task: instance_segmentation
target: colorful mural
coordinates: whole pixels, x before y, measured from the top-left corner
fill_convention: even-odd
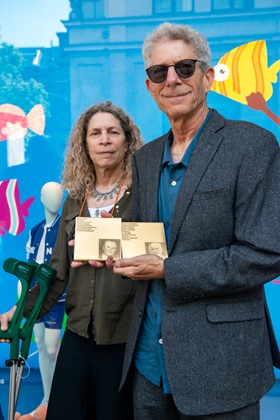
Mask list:
[[[19,234],[24,230],[25,226],[25,222],[24,217],[28,217],[28,210],[34,200],[34,197],[30,197],[22,203],[20,203],[20,193],[17,179],[9,179],[11,180],[0,181],[0,209],[1,207],[0,216],[0,235],[4,236],[7,232],[8,233],[15,236]]]
[[[7,162],[8,166],[13,166],[25,163],[25,146],[24,139],[29,129],[40,135],[44,134],[45,122],[45,116],[43,107],[39,104],[34,106],[26,116],[22,109],[17,106],[10,104],[2,104],[0,107],[0,141],[7,140]]]
[[[169,123],[158,110],[145,88],[145,74],[141,53],[142,41],[150,30],[163,21],[174,21],[191,25],[204,33],[209,41],[212,52],[212,62],[215,68],[215,80],[208,98],[209,106],[216,109],[228,118],[245,119],[269,129],[280,139],[279,92],[280,51],[279,46],[279,25],[276,17],[278,2],[271,9],[251,7],[246,10],[245,2],[238,2],[238,8],[223,6],[228,2],[216,2],[226,8],[221,10],[210,10],[214,2],[177,2],[195,5],[191,11],[166,12],[169,8],[163,9],[157,16],[151,1],[142,2],[140,7],[135,2],[121,1],[121,8],[118,2],[107,0],[104,15],[100,0],[98,8],[93,12],[93,1],[70,2],[73,10],[65,24],[66,33],[58,34],[61,46],[46,48],[37,45],[33,48],[20,49],[27,63],[22,84],[33,79],[44,85],[50,107],[50,117],[42,100],[34,100],[33,95],[19,96],[18,91],[11,97],[3,99],[1,89],[3,85],[0,77],[0,250],[0,269],[5,259],[11,257],[24,260],[29,229],[43,218],[40,196],[41,187],[48,181],[60,181],[61,165],[68,136],[77,115],[95,102],[110,99],[114,103],[126,109],[137,123],[146,142],[161,135],[169,129]],[[266,284],[267,298],[279,343],[280,341],[279,305],[280,293],[280,278]],[[2,310],[8,310],[15,302],[17,279],[1,271],[0,280],[0,301]],[[5,360],[4,352],[8,355],[7,347],[0,345],[0,359]],[[37,357],[31,357],[30,366],[38,366]],[[78,10],[72,3],[87,6]],[[161,5],[169,3],[162,0]],[[92,17],[90,13],[98,13]]]
[[[248,43],[240,46],[226,53],[219,61],[215,68],[215,81],[211,89],[226,96],[237,101],[246,104],[246,97],[253,92],[261,92],[266,101],[272,96],[273,91],[272,84],[277,81],[277,74],[280,69],[280,59],[270,67],[268,66],[266,42],[262,40]]]
[[[280,125],[280,119],[267,107],[266,102],[270,99],[273,94],[273,83],[277,83],[278,73],[280,70],[280,59],[268,67],[268,59],[266,43],[264,40],[257,40],[240,46],[228,52],[220,58],[218,64],[214,67],[215,71],[215,80],[212,86],[212,90],[233,100],[246,105],[255,110],[261,110],[273,120],[276,124]]]

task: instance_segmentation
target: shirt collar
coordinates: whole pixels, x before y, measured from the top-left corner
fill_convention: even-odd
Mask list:
[[[187,166],[189,162],[190,158],[191,155],[197,142],[202,130],[207,122],[212,112],[212,109],[210,109],[205,119],[194,137],[191,141],[189,146],[186,151],[180,163],[181,163],[185,166]],[[172,164],[172,158],[170,149],[172,141],[173,141],[173,134],[171,129],[167,134],[166,137],[164,152],[162,162],[162,166],[166,164]]]

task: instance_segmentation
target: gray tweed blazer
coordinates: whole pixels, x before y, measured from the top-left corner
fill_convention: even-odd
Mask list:
[[[163,347],[167,374],[175,403],[179,411],[186,415],[204,415],[234,410],[259,400],[275,383],[273,365],[280,367],[280,357],[264,295],[264,284],[280,275],[280,199],[279,145],[272,133],[252,123],[227,120],[214,110],[201,134],[183,180],[173,216],[169,249],[169,257],[165,261],[165,279],[163,283],[162,326]],[[145,145],[135,154],[133,164],[133,183],[134,221],[158,222],[158,189],[161,163],[166,135]],[[122,384],[126,378],[133,361],[133,355],[147,296],[149,281],[138,281],[124,365]]]

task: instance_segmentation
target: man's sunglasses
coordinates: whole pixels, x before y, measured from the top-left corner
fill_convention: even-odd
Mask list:
[[[171,65],[167,66],[163,65],[155,65],[150,67],[146,69],[146,73],[150,79],[154,83],[161,83],[165,81],[167,77],[169,67],[174,67],[176,72],[179,77],[184,79],[189,78],[194,74],[195,70],[195,62],[205,63],[203,61],[194,59],[186,59],[176,63],[175,65]]]

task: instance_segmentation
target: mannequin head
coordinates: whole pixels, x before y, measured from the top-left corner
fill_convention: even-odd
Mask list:
[[[62,202],[63,193],[62,188],[60,184],[56,182],[47,182],[49,183],[44,184],[41,190],[41,201],[47,211],[52,214],[57,214],[61,206]]]

